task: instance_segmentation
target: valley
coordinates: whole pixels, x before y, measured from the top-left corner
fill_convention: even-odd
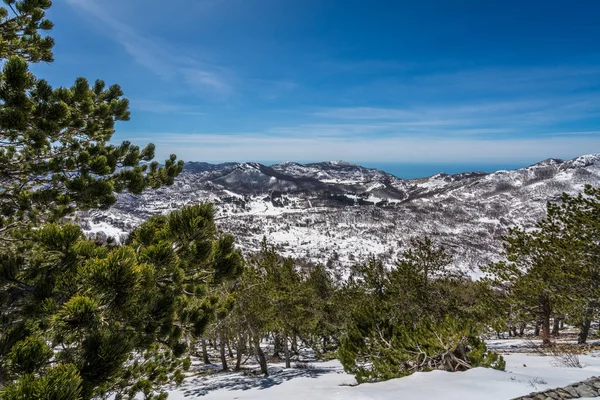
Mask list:
[[[314,263],[325,263],[339,280],[347,276],[353,264],[364,261],[369,255],[375,255],[390,265],[409,245],[411,238],[427,235],[446,247],[453,257],[453,266],[475,277],[479,275],[479,267],[497,259],[501,250],[500,237],[512,226],[532,227],[544,216],[546,203],[558,200],[563,192],[574,194],[580,192],[586,184],[597,185],[600,181],[600,154],[591,154],[568,160],[548,159],[522,169],[489,173],[472,172],[450,175],[442,173],[424,179],[404,180],[382,171],[343,162],[330,162],[303,164],[288,162],[270,166],[254,163],[236,163],[214,164],[188,162],[174,185],[137,195],[120,194],[117,204],[107,211],[80,212],[77,219],[88,235],[104,242],[109,236],[119,241],[125,238],[126,234],[151,215],[168,213],[185,205],[208,201],[215,203],[217,223],[222,230],[234,234],[238,244],[247,255],[258,248],[263,236],[283,255]]]

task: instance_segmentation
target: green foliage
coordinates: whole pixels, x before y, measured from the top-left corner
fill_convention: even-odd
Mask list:
[[[0,288],[9,295],[0,299],[0,355],[8,360],[3,367],[10,378],[5,393],[31,390],[39,394],[51,379],[53,366],[70,366],[76,370],[78,394],[82,400],[111,393],[134,399],[140,391],[149,398],[160,395],[160,387],[169,382],[180,382],[191,361],[185,355],[189,344],[203,333],[218,308],[232,309],[233,305],[231,298],[215,304],[210,289],[233,278],[241,271],[243,259],[229,236],[217,235],[214,226],[212,206],[201,204],[185,208],[174,214],[149,220],[132,233],[127,245],[107,248],[85,239],[80,228],[72,224],[50,224],[28,234],[15,252],[6,249],[0,253]]]
[[[12,383],[5,387],[1,393],[3,399],[8,400],[81,400],[81,386],[82,380],[75,366],[68,364],[64,364],[49,369],[41,376],[30,374],[22,375],[17,381]]]
[[[339,346],[340,332],[347,316],[347,301],[342,294],[339,288],[323,265],[319,264],[310,268],[306,280],[307,289],[312,295],[310,302],[310,308],[315,321],[309,332],[307,332],[305,338],[309,340],[309,344],[319,357],[330,358],[335,357],[335,351]]]
[[[338,353],[339,358],[347,372],[355,374],[358,383],[401,377],[419,371],[438,369],[453,371],[462,370],[478,366],[503,368],[503,360],[493,353],[486,351],[485,346],[478,338],[486,318],[483,308],[479,306],[476,295],[481,288],[448,268],[451,260],[442,248],[437,247],[427,238],[413,241],[413,248],[405,252],[397,267],[388,271],[376,258],[371,258],[368,263],[358,267],[343,289],[352,307]]]
[[[291,352],[289,348],[294,338],[301,337],[305,343],[312,342],[312,337],[318,333],[320,322],[325,320],[320,301],[316,290],[319,284],[323,296],[329,296],[326,282],[315,274],[311,275],[303,273],[294,260],[282,258],[264,238],[259,253],[250,260],[226,297],[220,300],[221,310],[217,316],[218,321],[213,327],[213,331],[219,336],[221,341],[225,340],[229,337],[237,337],[241,340],[246,337],[250,337],[254,351],[258,355],[262,370],[266,373],[266,360],[261,360],[260,339],[267,334],[272,334],[284,348],[276,350],[285,352],[286,365],[290,365]]]
[[[107,86],[99,79],[92,86],[82,77],[69,88],[54,88],[31,73],[29,62],[52,61],[53,39],[43,34],[54,26],[44,16],[52,2],[48,0],[4,0],[5,7],[0,8],[0,179],[0,357],[3,361],[0,371],[1,397],[12,399],[86,399],[111,393],[132,398],[141,391],[149,398],[158,394],[156,388],[167,381],[181,379],[179,356],[185,352],[188,332],[201,330],[206,324],[198,325],[203,295],[189,294],[183,289],[187,279],[196,285],[207,282],[217,273],[224,280],[236,266],[232,239],[221,245],[221,265],[215,270],[212,248],[217,246],[214,230],[204,228],[213,224],[212,215],[190,211],[195,217],[182,232],[202,236],[204,240],[181,241],[171,230],[169,235],[151,223],[143,228],[153,237],[163,235],[162,241],[114,248],[103,247],[85,239],[80,228],[73,224],[60,225],[61,219],[77,210],[108,207],[116,201],[116,193],[127,191],[134,193],[172,183],[184,165],[173,155],[161,166],[154,160],[154,144],[142,149],[128,142],[117,145],[109,144],[117,122],[129,120],[129,103],[118,85]],[[188,315],[199,315],[198,320],[192,320]]]
[[[12,348],[8,356],[9,364],[9,369],[14,375],[25,374],[30,374],[35,372],[44,366],[48,361],[52,355],[52,351],[46,343],[37,337],[29,337],[24,340],[17,342]]]
[[[502,356],[497,353],[492,351],[488,351],[483,340],[478,337],[470,337],[469,344],[470,349],[467,355],[469,362],[472,367],[485,367],[503,371],[505,371],[506,363]]]
[[[356,358],[356,354],[348,353],[347,338],[343,339],[340,351],[342,362],[349,372],[354,373],[359,383],[391,379],[410,374],[417,371],[427,371],[435,369],[441,369],[449,371],[459,371],[477,367],[488,367],[498,369],[503,369],[505,365],[504,360],[496,353],[487,351],[484,344],[478,337],[478,328],[476,324],[453,317],[447,317],[440,321],[433,321],[426,319],[418,321],[415,326],[407,325],[394,327],[391,334],[384,334],[372,344],[364,344],[376,348],[378,356],[368,360],[369,364],[357,364],[353,362]]]
[[[150,162],[154,157],[154,144],[142,149],[128,142],[117,145],[109,144],[116,122],[129,120],[129,104],[118,85],[107,86],[100,79],[91,86],[85,78],[78,78],[71,88],[52,88],[48,82],[36,78],[29,70],[29,62],[52,61],[53,40],[49,37],[41,37],[40,31],[51,29],[53,24],[44,18],[45,12],[51,5],[50,0],[7,0],[8,9],[0,7],[0,56],[3,66],[0,75],[0,185],[2,192],[0,203],[0,240],[8,241],[7,235],[11,230],[58,219],[78,209],[107,208],[116,201],[115,193],[126,191],[138,193],[148,187],[156,188],[164,184],[171,184],[184,165],[173,154],[162,167],[156,162]]]
[[[561,254],[566,278],[563,289],[563,295],[571,300],[561,311],[572,318],[583,322],[598,318],[600,314],[600,248],[598,244],[600,240],[600,188],[594,188],[588,185],[583,192],[574,197],[563,193],[560,204],[548,204],[548,217],[540,224],[543,230],[556,232],[560,239],[558,251]]]
[[[286,347],[293,337],[297,336],[321,357],[334,350],[347,371],[354,374],[359,382],[375,381],[403,376],[418,371],[437,369],[456,371],[476,367],[504,368],[504,360],[498,354],[488,351],[479,336],[490,315],[488,304],[480,299],[493,296],[492,292],[482,284],[472,282],[449,268],[451,260],[443,248],[436,247],[429,238],[413,241],[413,248],[406,252],[395,268],[389,270],[378,260],[372,257],[364,264],[357,266],[354,272],[341,288],[335,284],[323,266],[309,266],[303,269],[293,260],[282,258],[264,239],[259,253],[250,260],[243,273],[219,301],[221,305],[211,331],[221,342],[238,335],[241,342],[249,335],[255,353],[261,361],[260,338],[270,334],[283,345],[288,366],[290,353]],[[232,309],[228,304],[234,300]]]
[[[31,62],[37,62],[42,61],[49,62],[53,61],[52,50],[54,43],[53,39],[49,36],[44,37],[38,32],[51,30],[53,27],[53,23],[45,18],[45,12],[53,3],[49,0],[3,0],[9,9],[0,6],[0,58],[5,59],[13,55],[17,55]]]
[[[504,239],[504,260],[481,269],[488,274],[486,281],[493,287],[505,294],[506,310],[516,310],[504,316],[509,320],[519,319],[541,323],[543,340],[547,345],[550,341],[550,319],[566,317],[585,322],[597,317],[600,311],[600,270],[598,262],[600,258],[600,250],[597,245],[600,240],[600,190],[587,186],[584,193],[574,196],[563,194],[560,203],[548,203],[546,217],[538,223],[535,230],[511,229]]]

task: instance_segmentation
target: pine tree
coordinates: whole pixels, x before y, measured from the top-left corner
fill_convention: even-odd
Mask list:
[[[44,80],[36,78],[29,70],[29,63],[52,61],[53,39],[43,33],[54,26],[44,15],[52,3],[48,0],[5,0],[6,7],[0,7],[0,162],[0,321],[0,397],[8,399],[85,399],[112,392],[122,399],[142,392],[147,398],[164,397],[156,388],[168,381],[180,381],[189,362],[184,357],[189,335],[203,331],[212,305],[203,289],[210,283],[227,279],[242,259],[233,248],[232,237],[219,237],[210,229],[213,215],[207,207],[186,212],[192,219],[180,230],[181,218],[167,219],[162,230],[154,222],[139,229],[156,240],[143,243],[132,237],[132,245],[107,248],[85,239],[80,228],[72,224],[57,225],[75,211],[90,208],[107,208],[116,201],[116,193],[126,191],[134,193],[172,183],[184,164],[173,155],[161,166],[154,161],[154,145],[142,149],[127,142],[117,145],[109,144],[116,122],[129,120],[128,102],[117,84],[109,87],[99,80],[92,86],[83,78],[78,78],[71,88],[53,88]],[[184,238],[174,235],[175,230],[198,236]]]
[[[559,204],[548,204],[548,215],[545,221],[545,225],[552,225],[560,229],[562,238],[560,250],[564,256],[568,278],[564,283],[569,292],[570,306],[565,311],[580,327],[578,343],[586,343],[592,320],[600,316],[600,188],[594,188],[587,184],[583,192],[574,197],[564,193]]]
[[[157,216],[144,223],[130,235],[127,245],[109,248],[85,239],[79,226],[51,224],[30,233],[20,245],[18,253],[3,254],[0,260],[0,285],[4,294],[0,299],[0,354],[5,361],[0,369],[4,391],[1,398],[16,399],[32,390],[44,399],[55,389],[53,374],[63,371],[60,379],[72,378],[73,396],[64,399],[88,399],[113,393],[123,398],[134,398],[138,392],[149,398],[161,397],[161,387],[169,382],[180,382],[189,363],[186,352],[204,332],[220,304],[212,291],[215,286],[234,278],[241,270],[243,260],[231,237],[216,233],[212,204],[200,204],[177,211],[168,216]]]
[[[309,336],[311,339],[311,346],[318,357],[327,357],[334,354],[335,350],[339,347],[339,339],[342,326],[344,322],[346,309],[347,308],[340,290],[333,280],[331,276],[322,264],[319,264],[310,268],[306,283],[312,295],[311,302],[311,308],[314,312],[315,324]]]
[[[0,76],[0,216],[0,242],[10,241],[8,235],[12,229],[27,227],[45,221],[55,221],[77,209],[107,208],[116,201],[115,193],[126,190],[139,194],[143,189],[172,183],[184,164],[172,155],[161,168],[157,162],[150,162],[154,156],[154,144],[142,149],[128,142],[117,145],[109,144],[116,122],[129,120],[129,104],[118,85],[107,86],[99,79],[91,87],[86,79],[79,77],[71,88],[52,88],[47,81],[35,77],[29,70],[29,63],[42,61],[51,62],[54,41],[42,33],[51,29],[54,25],[45,18],[45,13],[52,3],[48,0],[5,0],[8,8],[0,7],[0,56],[3,66]],[[141,160],[150,164],[140,164]]]
[[[249,264],[244,270],[242,275],[236,284],[236,288],[233,293],[235,301],[229,322],[232,326],[236,327],[242,335],[247,336],[251,346],[251,352],[255,355],[260,367],[261,372],[268,377],[268,369],[266,356],[261,346],[261,340],[269,331],[274,316],[273,314],[274,310],[271,304],[268,288],[268,283],[264,274],[258,269]],[[255,262],[250,259],[250,263]]]
[[[478,366],[485,366],[503,369],[503,360],[495,354],[487,351],[482,341],[477,338],[486,318],[475,297],[479,289],[477,285],[450,270],[451,259],[443,249],[435,246],[430,239],[412,240],[413,247],[405,252],[394,269],[387,270],[379,260],[371,258],[368,263],[357,268],[357,274],[346,283],[343,289],[351,309],[341,341],[338,355],[346,371],[355,374],[358,383],[400,377],[418,371],[437,369],[452,371],[463,370]]]
[[[309,337],[314,334],[319,320],[318,308],[314,286],[309,282],[309,278],[299,269],[293,260],[281,257],[264,237],[259,253],[248,262],[241,277],[236,281],[232,294],[235,300],[233,308],[224,322],[232,337],[235,331],[239,337],[239,345],[249,336],[252,346],[252,351],[257,357],[262,373],[268,374],[266,355],[261,347],[261,339],[270,334],[274,339],[276,347],[273,356],[279,351],[284,351],[286,367],[291,367],[291,359],[294,348],[294,339],[299,337],[305,343],[310,343]]]
[[[599,267],[600,251],[598,244],[600,240],[600,190],[587,186],[583,194],[575,196],[563,194],[559,203],[548,203],[546,217],[539,222],[534,230],[526,230],[518,228],[511,229],[504,239],[504,260],[483,268],[489,275],[488,280],[493,286],[506,292],[510,308],[522,310],[528,313],[533,321],[542,325],[541,334],[545,345],[551,342],[551,319],[557,320],[566,316],[576,321],[581,326],[580,343],[586,342],[591,320],[598,315],[600,308],[600,271]]]

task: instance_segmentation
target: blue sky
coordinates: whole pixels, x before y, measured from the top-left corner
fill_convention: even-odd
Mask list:
[[[268,0],[58,0],[48,14],[55,23],[55,63],[34,66],[35,72],[55,85],[70,85],[78,75],[120,84],[131,102],[132,120],[118,125],[115,140],[127,139],[139,144],[155,142],[160,160],[172,152],[185,160],[211,161],[254,160],[260,161],[345,159],[349,161],[443,163],[529,163],[549,157],[567,158],[600,151],[600,3],[596,0],[496,1]]]

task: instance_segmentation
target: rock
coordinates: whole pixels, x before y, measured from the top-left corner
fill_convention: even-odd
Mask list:
[[[570,399],[574,397],[570,394],[570,393],[563,389],[558,389],[554,392],[557,393],[561,398],[562,399]]]
[[[563,390],[567,392],[567,393],[573,397],[570,398],[577,398],[581,397],[572,385],[568,385],[570,386],[566,386]]]
[[[584,382],[580,385],[575,387],[575,389],[580,396],[583,397],[596,397],[598,396],[598,392],[591,387],[587,385]]]
[[[598,390],[600,390],[600,380],[596,379],[591,379],[586,382],[590,382],[588,384]]]

